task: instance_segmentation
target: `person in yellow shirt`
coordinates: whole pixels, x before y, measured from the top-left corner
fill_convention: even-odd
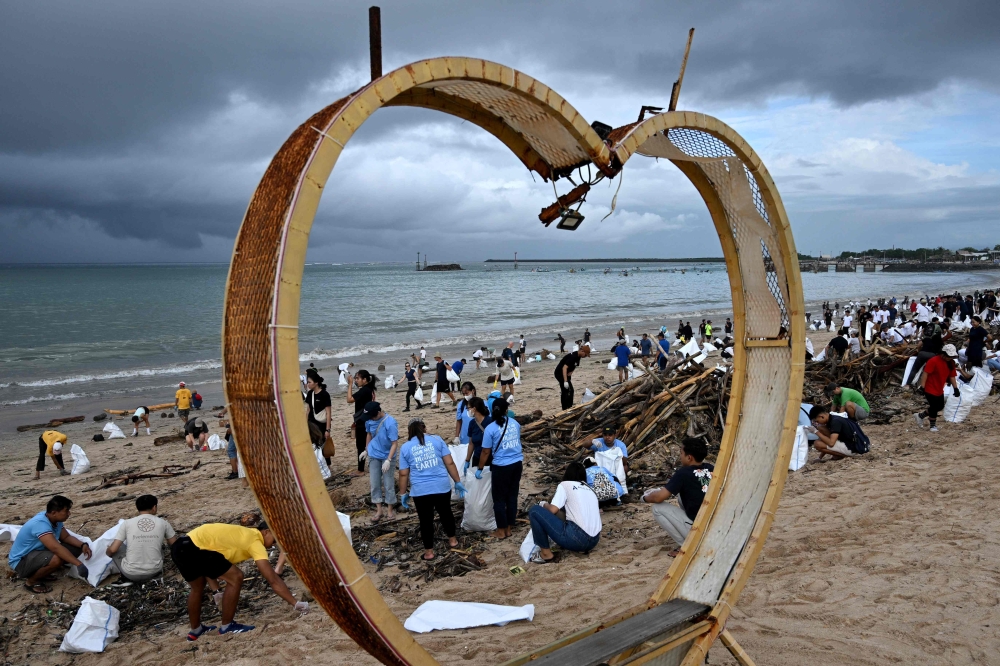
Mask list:
[[[190,390],[186,388],[186,384],[183,381],[179,383],[179,388],[175,394],[175,408],[179,417],[182,421],[187,422],[192,400],[192,394]]]
[[[34,478],[36,480],[40,479],[40,472],[44,470],[45,466],[45,458],[47,454],[50,457],[62,476],[70,474],[65,468],[62,455],[62,449],[66,446],[68,439],[66,434],[53,430],[49,430],[42,433],[38,440],[39,446],[39,451]]]
[[[171,556],[181,575],[191,587],[187,604],[191,630],[188,634],[188,640],[193,641],[217,627],[202,625],[201,620],[202,599],[206,583],[215,590],[218,580],[226,582],[221,601],[222,616],[218,634],[243,633],[253,630],[255,626],[236,623],[234,619],[244,576],[237,564],[249,559],[253,559],[259,571],[275,593],[303,614],[309,610],[307,601],[297,601],[284,582],[270,566],[267,549],[274,545],[275,540],[266,523],[261,522],[256,529],[219,523],[203,524],[171,544]]]

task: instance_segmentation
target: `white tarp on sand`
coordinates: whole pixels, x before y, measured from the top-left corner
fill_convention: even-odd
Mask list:
[[[424,603],[416,609],[404,623],[405,629],[418,633],[425,633],[435,630],[458,629],[492,625],[503,626],[510,622],[520,620],[533,621],[534,604],[517,607],[482,603],[433,600]]]

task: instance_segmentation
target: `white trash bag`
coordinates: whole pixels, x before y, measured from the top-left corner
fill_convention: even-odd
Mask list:
[[[623,494],[627,494],[626,475],[623,462],[623,455],[621,451],[618,447],[613,447],[609,450],[596,452],[594,455],[596,463],[607,470],[612,471],[622,487]],[[598,443],[599,440],[594,439],[594,443]]]
[[[521,383],[521,374],[519,369],[518,368],[514,368],[514,380],[513,384],[516,385],[520,385]]]
[[[209,450],[216,451],[224,448],[227,446],[227,442],[221,438],[218,434],[212,434],[209,438],[207,443],[208,443]]]
[[[352,542],[352,535],[350,517],[349,515],[342,513],[338,511],[337,514],[339,520],[342,528],[344,531],[349,541]]]
[[[797,426],[796,435],[793,446],[792,453],[789,463],[789,471],[797,471],[806,465],[808,457],[808,440],[803,426]]]
[[[609,363],[607,367],[608,370],[613,370],[617,369],[618,365],[618,362],[617,357],[612,359]]]
[[[585,404],[590,402],[594,400],[596,396],[588,387],[584,391],[581,397],[581,404]]]
[[[468,491],[466,496],[462,524],[463,529],[471,531],[491,531],[496,530],[496,522],[493,510],[491,472],[489,467],[484,467],[481,479],[477,479],[473,473],[467,475],[464,484]]]
[[[394,377],[395,376],[391,374],[386,377],[384,381],[384,386],[386,390],[395,388],[396,384]]]
[[[556,355],[552,353],[549,353],[546,358],[549,360],[554,360],[556,359]]]
[[[119,572],[111,557],[107,556],[106,549],[114,541],[120,526],[125,521],[120,518],[118,522],[95,540],[75,533],[67,529],[68,533],[90,547],[92,554],[90,558],[81,558],[82,562],[87,566],[88,574],[85,580],[96,588],[106,577]],[[70,567],[68,575],[77,579],[84,580],[79,574],[76,565]]]
[[[330,478],[332,473],[323,456],[321,448],[315,448],[314,450],[316,459],[320,469],[322,477],[324,481]]]
[[[0,524],[0,543],[11,542],[15,540],[22,526],[10,524]]]
[[[59,651],[74,653],[102,653],[106,647],[118,637],[120,611],[104,602],[88,597],[84,598],[82,604],[60,646]]]
[[[697,342],[693,338],[678,350],[678,353],[685,357],[700,355],[701,350]]]
[[[341,386],[347,386],[348,384],[346,371],[341,370],[339,374],[339,379],[338,384]]]
[[[78,444],[73,444],[70,451],[74,461],[71,473],[74,475],[83,474],[89,471],[91,467],[89,459],[83,449]]]
[[[119,426],[109,421],[103,428],[103,432],[108,433],[108,439],[127,438],[119,427]]]
[[[452,369],[448,369],[446,372],[446,377],[447,381],[452,382],[452,383],[461,381],[460,376]]]
[[[418,385],[414,393],[414,397],[417,402],[423,402],[424,397],[422,388]]]
[[[448,446],[450,452],[452,457],[453,461],[460,473],[464,466],[470,443],[455,445],[453,444]],[[451,486],[451,501],[457,501],[461,499],[455,489],[454,481],[449,477],[449,482]]]
[[[519,553],[525,563],[529,563],[533,555],[541,549],[534,543],[532,531],[529,529],[524,540],[519,549]]]

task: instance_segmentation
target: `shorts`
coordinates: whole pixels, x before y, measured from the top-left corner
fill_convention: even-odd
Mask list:
[[[437,381],[437,393],[446,393],[451,392],[451,383],[446,380],[442,381]]]
[[[189,419],[189,409],[177,409],[177,416],[185,422]]]
[[[233,566],[222,554],[215,551],[199,549],[187,535],[178,538],[171,547],[171,555],[174,562],[185,581],[190,582],[203,577],[216,579],[222,576]]]
[[[512,379],[506,380],[501,379],[500,382],[501,386],[511,386],[515,383],[515,378],[510,378]]]
[[[850,457],[855,455],[843,442],[838,439],[838,441],[832,447],[828,447],[830,451],[846,456]]]
[[[232,460],[237,458],[237,451],[234,436],[228,437],[227,452],[228,459]]]
[[[29,578],[42,568],[49,565],[53,557],[54,553],[46,549],[32,551],[26,554],[19,560],[17,566],[13,569],[19,578]]]
[[[869,415],[869,411],[859,405],[855,403],[855,421],[860,421],[866,419]]]

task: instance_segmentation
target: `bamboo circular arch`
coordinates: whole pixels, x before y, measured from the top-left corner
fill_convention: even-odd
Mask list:
[[[778,191],[758,156],[735,131],[712,117],[687,111],[664,113],[618,129],[604,141],[566,100],[537,80],[508,67],[478,59],[455,57],[423,60],[395,70],[321,110],[296,129],[273,158],[251,200],[237,238],[227,283],[223,328],[224,392],[246,474],[264,515],[305,585],[324,609],[351,638],[384,664],[424,666],[437,663],[392,613],[352,549],[318,470],[302,407],[298,337],[300,291],[310,230],[326,181],[351,136],[382,106],[415,106],[440,110],[478,125],[501,140],[530,169],[546,179],[556,179],[589,162],[612,178],[635,153],[670,159],[685,173],[705,200],[722,244],[731,287],[735,324],[731,398],[714,478],[687,541],[646,602],[615,619],[622,620],[678,597],[698,602],[712,608],[698,630],[667,645],[670,663],[697,664],[720,633],[754,565],[772,521],[785,480],[799,409],[805,356],[803,302],[797,257],[789,224]],[[509,662],[522,664],[606,626],[607,622]]]

